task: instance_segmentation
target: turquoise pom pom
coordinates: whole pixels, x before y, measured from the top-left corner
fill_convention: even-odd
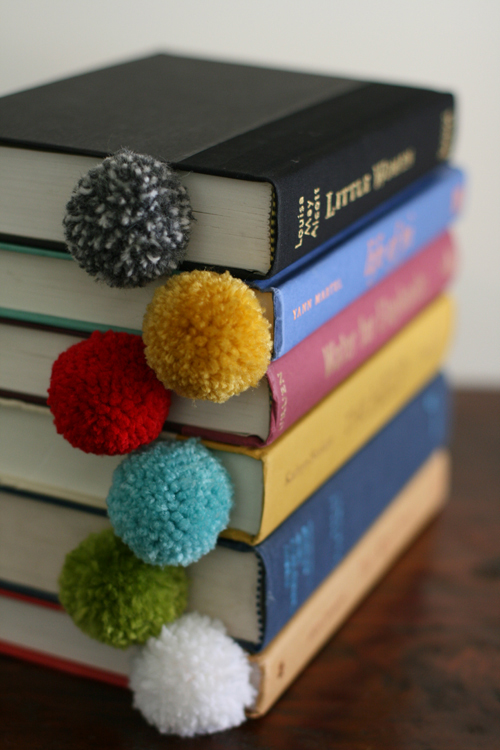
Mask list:
[[[157,565],[190,565],[215,547],[218,535],[228,524],[233,492],[232,483],[226,470],[207,448],[194,438],[186,441],[159,441],[128,455],[116,469],[107,501],[109,517],[116,533],[142,561]]]

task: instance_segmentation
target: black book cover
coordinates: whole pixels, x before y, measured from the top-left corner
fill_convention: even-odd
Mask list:
[[[104,157],[123,147],[168,161],[176,168],[242,179],[272,182],[276,197],[276,230],[273,263],[269,275],[277,273],[363,216],[447,157],[451,135],[453,96],[420,89],[201,60],[158,54],[0,98],[0,144]],[[376,188],[375,171],[376,165],[387,178]]]

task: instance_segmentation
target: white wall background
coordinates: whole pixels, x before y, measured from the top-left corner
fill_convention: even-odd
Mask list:
[[[456,231],[462,254],[462,268],[455,288],[460,310],[459,325],[448,368],[454,382],[463,386],[500,387],[500,204],[500,0],[418,0],[300,0],[0,0],[0,95],[109,63],[159,50],[291,68],[424,85],[453,91],[458,95],[459,127],[455,161],[469,173],[469,195],[464,218],[457,225]]]

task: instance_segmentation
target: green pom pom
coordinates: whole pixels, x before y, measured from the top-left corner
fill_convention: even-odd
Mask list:
[[[125,648],[130,645],[145,643],[149,637],[159,635],[163,624],[173,621],[183,613],[187,603],[188,580],[184,568],[171,566],[161,567],[147,564],[135,557],[131,550],[110,529],[97,534],[91,534],[75,549],[67,555],[59,580],[59,597],[62,605],[80,629],[95,639],[118,648]]]

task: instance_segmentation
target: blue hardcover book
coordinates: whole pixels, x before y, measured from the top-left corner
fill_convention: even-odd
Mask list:
[[[352,548],[435,449],[447,443],[450,412],[450,393],[444,378],[439,375],[350,461],[335,474],[264,541],[254,547],[222,539],[218,544],[257,555],[261,564],[260,584],[257,599],[261,629],[259,643],[243,643],[250,651],[257,651],[266,646],[310,595]]]

